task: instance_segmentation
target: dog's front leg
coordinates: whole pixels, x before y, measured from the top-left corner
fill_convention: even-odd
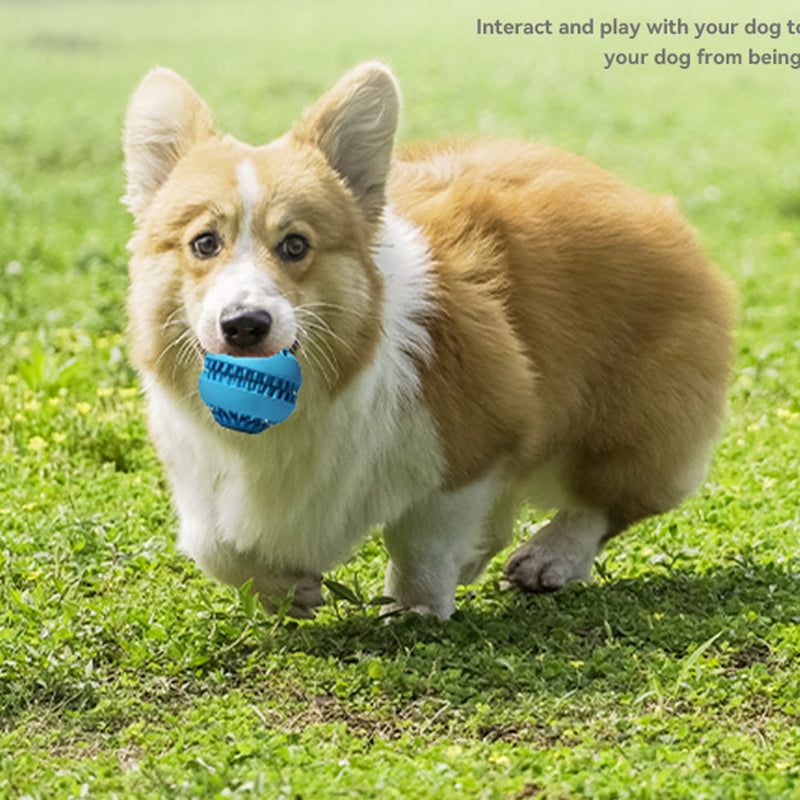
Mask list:
[[[499,481],[492,475],[456,491],[436,491],[409,510],[399,520],[385,527],[384,538],[390,557],[385,580],[385,594],[395,602],[386,611],[405,609],[449,619],[455,608],[454,597],[458,584],[472,580],[496,547],[491,531],[492,511],[500,486]]]
[[[286,614],[292,617],[309,620],[315,616],[315,609],[324,602],[321,590],[322,582],[322,575],[318,573],[288,570],[261,570],[253,579],[252,589],[259,594],[259,598],[267,611],[275,612],[282,608],[288,597],[292,599]]]
[[[285,568],[264,564],[257,555],[239,551],[226,542],[221,542],[214,537],[190,536],[182,535],[181,540],[181,549],[193,558],[205,572],[222,581],[238,588],[248,581],[252,581],[251,590],[258,594],[262,604],[270,613],[279,610],[290,595],[292,601],[287,612],[290,616],[298,618],[314,618],[316,608],[324,602],[321,591],[322,575],[311,570]]]

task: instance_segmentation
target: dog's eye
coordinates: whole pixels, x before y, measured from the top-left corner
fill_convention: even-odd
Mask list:
[[[208,231],[197,235],[191,242],[191,249],[193,254],[199,259],[208,259],[218,255],[222,248],[222,240],[216,232]]]
[[[296,234],[289,234],[279,244],[277,250],[278,255],[283,261],[290,262],[296,262],[304,259],[308,252],[309,247],[309,243],[302,235]]]

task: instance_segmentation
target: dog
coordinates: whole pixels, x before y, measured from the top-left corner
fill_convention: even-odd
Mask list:
[[[266,605],[288,597],[294,617],[311,617],[322,602],[322,573],[349,555],[368,530],[381,525],[389,557],[384,590],[393,607],[449,618],[458,585],[473,583],[491,558],[510,543],[516,512],[526,502],[552,513],[552,519],[512,554],[503,568],[509,581],[530,592],[547,592],[588,577],[603,543],[641,519],[673,509],[701,482],[722,422],[731,356],[732,290],[706,259],[671,198],[655,197],[626,184],[583,158],[552,147],[526,142],[454,140],[394,150],[401,92],[389,68],[369,61],[346,73],[284,136],[256,148],[217,131],[206,105],[182,77],[161,67],[145,76],[130,100],[125,125],[126,203],[133,215],[128,310],[132,357],[147,397],[150,432],[167,471],[180,520],[179,547],[212,576],[235,587],[250,581]],[[305,377],[295,412],[287,421],[253,437],[219,427],[197,394],[204,354],[269,356],[285,348],[295,351]]]

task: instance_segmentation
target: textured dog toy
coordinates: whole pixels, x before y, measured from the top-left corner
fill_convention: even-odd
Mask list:
[[[202,399],[210,408],[215,420],[224,427],[247,433],[255,434],[287,419],[294,410],[298,392],[302,383],[302,373],[298,360],[285,349],[271,357],[234,357],[226,355],[207,354],[199,381],[199,392]]]

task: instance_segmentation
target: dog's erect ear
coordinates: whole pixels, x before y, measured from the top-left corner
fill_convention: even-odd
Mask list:
[[[388,67],[376,62],[366,62],[347,73],[306,112],[301,123],[293,133],[299,141],[310,142],[320,149],[333,169],[345,180],[357,199],[368,220],[375,221],[381,214],[385,200],[385,187],[400,110],[400,93],[395,79]]]
[[[123,200],[135,216],[139,216],[181,157],[195,144],[214,135],[212,118],[206,106],[189,84],[172,70],[158,67],[146,75],[133,94],[128,107],[123,138],[128,190]]]

